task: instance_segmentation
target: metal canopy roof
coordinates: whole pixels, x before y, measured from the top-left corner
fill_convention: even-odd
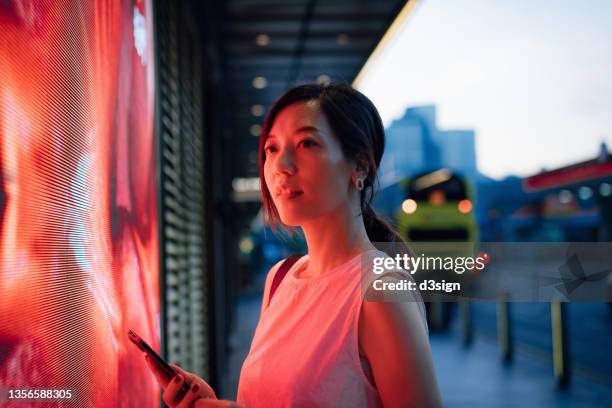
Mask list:
[[[223,36],[224,40],[225,80],[229,92],[228,97],[232,146],[236,148],[236,166],[232,177],[254,177],[258,176],[257,153],[258,138],[252,134],[261,126],[268,108],[283,91],[298,83],[326,80],[352,82],[406,2],[394,0],[233,0],[226,3],[226,16]],[[254,85],[255,77],[264,77],[266,86],[258,89]],[[252,111],[254,105],[261,105],[264,109],[260,116],[255,116]]]

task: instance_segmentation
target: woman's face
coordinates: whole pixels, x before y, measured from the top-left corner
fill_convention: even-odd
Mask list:
[[[351,181],[356,168],[345,159],[339,143],[332,131],[326,117],[322,114],[316,101],[296,103],[285,107],[276,117],[264,145],[265,153],[264,173],[265,181],[283,223],[290,226],[297,226],[325,215],[331,215],[338,211],[351,211]]]

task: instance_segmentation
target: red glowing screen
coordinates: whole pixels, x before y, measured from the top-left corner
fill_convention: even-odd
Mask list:
[[[30,1],[8,0],[0,3],[0,389],[72,389],[72,401],[59,406],[159,406],[159,390],[136,347],[130,343],[126,333],[132,328],[159,351],[159,304],[156,169],[154,137],[154,76],[152,9],[151,1]],[[9,406],[25,406],[19,402],[9,402]]]

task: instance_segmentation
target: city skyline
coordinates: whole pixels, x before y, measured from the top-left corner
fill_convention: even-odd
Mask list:
[[[474,137],[474,132],[470,129],[448,129],[440,130],[437,125],[437,110],[434,105],[414,107],[407,109],[403,117],[395,120],[386,128],[386,138],[385,153],[380,165],[381,182],[384,187],[405,177],[411,177],[418,173],[435,170],[441,167],[448,168],[474,182],[481,178],[476,169],[476,161]]]
[[[579,4],[568,1],[514,2],[510,4],[474,0],[460,4],[435,0],[419,2],[392,39],[371,64],[357,87],[374,101],[380,112],[386,127],[402,116],[407,108],[428,105],[437,105],[439,129],[474,129],[476,133],[476,149],[479,171],[492,178],[500,179],[510,175],[527,176],[537,173],[544,168],[548,170],[596,157],[602,142],[612,145],[612,63],[612,26],[607,23],[612,17],[612,2],[592,1],[582,10]]]

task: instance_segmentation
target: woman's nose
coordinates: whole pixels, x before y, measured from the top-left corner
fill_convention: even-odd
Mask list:
[[[293,152],[289,149],[282,149],[277,157],[275,168],[275,172],[278,174],[294,174],[296,170],[294,156]]]

